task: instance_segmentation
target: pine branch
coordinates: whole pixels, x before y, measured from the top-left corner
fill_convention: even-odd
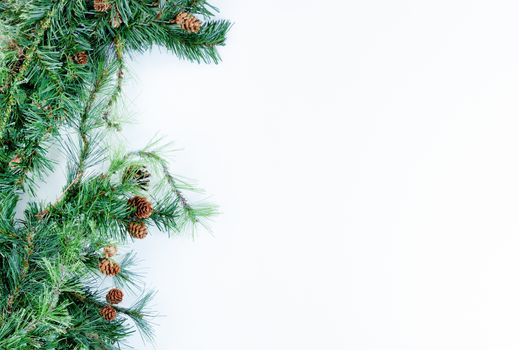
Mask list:
[[[10,118],[14,104],[17,102],[14,94],[13,87],[23,80],[31,62],[35,55],[37,49],[43,39],[44,34],[49,28],[52,22],[51,20],[55,13],[54,9],[49,12],[49,14],[42,21],[36,36],[36,39],[28,51],[24,56],[23,62],[21,66],[14,77],[13,82],[6,87],[8,91],[7,96],[7,100],[4,112],[0,120],[0,142],[2,142],[5,136],[5,129]]]
[[[170,229],[177,231],[184,230],[189,224],[193,228],[200,224],[207,228],[206,221],[218,214],[218,207],[209,203],[203,203],[196,205],[190,203],[187,199],[183,189],[187,189],[191,191],[197,191],[194,187],[186,184],[173,175],[170,170],[169,163],[154,150],[152,149],[153,143],[143,150],[128,153],[125,157],[127,160],[135,157],[150,161],[158,166],[161,172],[161,175],[167,185],[168,189],[165,197],[161,198],[160,202],[164,203],[164,208],[169,208],[166,203],[170,203],[171,209],[166,209],[166,216],[171,216],[174,220],[165,222],[157,221],[156,224],[161,230],[166,231]],[[177,209],[177,202],[182,210],[180,214]],[[157,216],[160,212],[153,218],[158,218]],[[173,197],[169,196],[173,193]]]
[[[217,212],[213,206],[200,206],[188,201],[185,190],[194,190],[170,172],[167,161],[151,148],[117,157],[106,168],[105,159],[112,155],[104,145],[106,129],[121,127],[110,118],[122,94],[126,58],[157,45],[164,47],[183,59],[199,62],[219,62],[217,47],[223,45],[230,22],[210,19],[217,10],[203,0],[176,0],[155,4],[154,0],[107,0],[108,4],[69,0],[5,0],[0,3],[0,316],[0,349],[119,349],[136,327],[145,339],[152,338],[147,307],[153,293],[145,293],[134,306],[115,305],[113,309],[121,315],[112,321],[112,314],[101,315],[99,308],[106,305],[100,283],[109,274],[112,284],[128,291],[141,292],[134,253],[130,253],[120,259],[105,249],[147,235],[147,225],[153,224],[162,231],[182,231],[188,223],[197,224]],[[62,193],[52,203],[29,201],[22,219],[15,216],[20,197],[27,193],[34,194],[38,185],[47,181],[54,164],[46,152],[54,140],[59,142],[67,157],[68,171]],[[157,167],[164,180],[148,189],[141,188],[142,183],[123,175],[131,166],[149,164]],[[144,197],[145,211],[127,199]],[[191,25],[179,23],[176,18],[189,18]]]
[[[114,40],[115,51],[116,55],[117,68],[116,77],[116,84],[110,97],[106,110],[103,114],[103,118],[106,122],[106,126],[110,128],[120,129],[120,126],[109,119],[111,113],[121,94],[125,68],[123,56],[124,48],[124,44],[120,37],[116,36]]]

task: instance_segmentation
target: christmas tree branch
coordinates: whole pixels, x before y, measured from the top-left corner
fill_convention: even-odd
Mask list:
[[[152,293],[147,293],[132,307],[117,305],[121,300],[106,296],[107,303],[101,301],[103,292],[98,285],[108,277],[116,294],[122,297],[122,290],[140,292],[139,274],[132,270],[138,264],[133,253],[118,258],[116,246],[145,237],[151,224],[163,231],[181,231],[189,223],[196,224],[217,211],[211,206],[197,206],[188,201],[184,191],[193,189],[171,173],[167,163],[155,150],[148,149],[125,156],[116,156],[109,165],[103,161],[113,154],[105,145],[104,138],[109,128],[120,128],[111,118],[122,93],[125,57],[160,44],[181,58],[197,62],[219,62],[219,55],[215,47],[223,45],[230,22],[210,19],[216,10],[204,1],[183,0],[167,1],[155,5],[154,0],[52,0],[8,0],[0,2],[0,318],[0,349],[119,349],[136,327],[145,337],[151,334],[147,308]],[[52,202],[42,203],[32,199],[25,205],[23,218],[17,218],[15,211],[24,192],[35,194],[35,189],[47,180],[54,164],[46,153],[54,140],[60,141],[67,158],[68,169],[66,182],[60,195]],[[150,187],[147,164],[153,165],[156,177],[164,179]],[[73,298],[79,294],[88,298]]]
[[[116,84],[110,97],[106,110],[103,114],[103,118],[107,126],[107,127],[114,128],[119,131],[120,126],[109,119],[109,117],[122,92],[122,88],[125,68],[123,55],[124,49],[124,44],[120,37],[116,36],[114,40],[115,51],[116,55],[117,68],[116,77]]]
[[[55,12],[54,8],[42,21],[36,36],[36,39],[26,54],[24,54],[24,60],[19,70],[17,71],[12,83],[7,86],[7,100],[4,112],[0,120],[0,142],[2,142],[5,136],[5,129],[12,113],[12,109],[16,101],[12,87],[24,79],[26,73],[39,45],[40,45],[43,39],[45,31],[48,30],[52,22],[52,18]]]
[[[218,207],[209,203],[203,203],[196,206],[188,201],[183,191],[185,189],[192,191],[197,191],[194,187],[189,185],[175,177],[171,172],[167,161],[159,155],[157,151],[150,149],[154,144],[145,149],[128,153],[125,158],[137,157],[141,159],[145,159],[150,161],[158,166],[168,187],[167,196],[160,201],[163,203],[168,203],[174,200],[174,205],[177,205],[182,209],[181,212],[175,211],[175,220],[169,224],[166,223],[156,222],[157,226],[162,230],[166,231],[170,229],[177,231],[185,229],[188,224],[194,226],[201,224],[206,227],[205,221],[210,218],[218,214]],[[170,213],[169,209],[164,212]],[[173,197],[168,196],[172,193]]]

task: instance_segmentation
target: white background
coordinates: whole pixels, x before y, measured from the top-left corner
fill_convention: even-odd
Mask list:
[[[164,316],[157,319],[155,349],[196,350],[402,350],[519,349],[519,307],[519,165],[519,26],[517,1],[438,0],[298,1],[220,1],[214,2],[234,23],[220,66],[185,63],[161,50],[134,57],[131,66],[133,77],[126,90],[128,105],[138,123],[127,128],[125,134],[132,147],[140,147],[159,132],[183,150],[172,157],[174,171],[195,179],[221,207],[222,214],[212,224],[213,236],[202,231],[194,242],[187,238],[168,239],[159,232],[134,245],[147,272],[146,287],[159,289],[153,306]],[[133,344],[138,349],[154,349],[135,337]]]

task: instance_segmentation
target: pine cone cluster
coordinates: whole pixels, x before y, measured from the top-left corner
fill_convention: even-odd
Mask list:
[[[140,196],[136,196],[128,200],[128,202],[129,206],[134,208],[135,210],[135,216],[139,219],[144,219],[148,218],[152,215],[153,211],[153,208],[151,203],[147,198]]]
[[[111,4],[107,1],[109,0],[94,0],[94,10],[98,12],[106,12],[111,9]]]
[[[117,247],[115,246],[107,246],[103,249],[105,257],[109,258],[115,256],[117,253]]]
[[[88,62],[88,55],[86,51],[79,51],[81,52],[77,52],[73,57],[73,61],[78,64],[83,65],[87,64]]]
[[[191,14],[186,12],[181,12],[176,16],[174,21],[172,22],[179,25],[179,27],[186,31],[190,33],[197,33],[201,30],[202,21],[197,18]]]
[[[120,273],[121,270],[120,265],[110,259],[104,258],[100,260],[99,267],[100,271],[104,274],[108,276],[114,276]]]
[[[149,189],[151,175],[149,171],[148,171],[146,167],[139,167],[141,168],[134,167],[130,166],[132,167],[127,168],[124,174],[124,179],[127,180],[131,179],[137,183],[141,189],[145,190],[145,191]]]
[[[100,312],[101,316],[107,320],[108,321],[112,321],[116,319],[117,314],[116,310],[110,305],[104,306],[106,307],[101,308]]]
[[[138,239],[144,239],[148,234],[148,230],[144,222],[130,222],[128,226],[128,231],[131,236],[132,237]]]
[[[113,305],[118,304],[123,301],[124,294],[121,290],[117,288],[113,288],[108,292],[106,296],[106,300],[108,303]]]

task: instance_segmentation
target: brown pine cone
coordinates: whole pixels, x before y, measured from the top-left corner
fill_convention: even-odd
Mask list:
[[[104,307],[100,310],[100,315],[108,321],[112,321],[116,319],[117,313],[116,311],[112,306],[108,305]]]
[[[135,216],[140,219],[143,219],[148,218],[152,215],[153,209],[152,205],[147,198],[140,196],[136,196],[128,200],[129,207],[130,206],[134,208],[135,208]]]
[[[132,180],[137,183],[142,190],[148,190],[150,182],[151,175],[145,166],[139,168],[135,166],[129,166],[126,170],[123,176],[123,180]]]
[[[22,160],[20,156],[18,155],[17,155],[9,162],[9,166],[12,168],[13,168],[18,164],[20,164]]]
[[[106,301],[110,304],[118,304],[123,301],[124,294],[121,290],[117,288],[113,288],[107,293],[106,297]]]
[[[176,16],[174,21],[172,22],[179,25],[179,27],[186,31],[190,33],[198,33],[200,30],[202,23],[203,22],[191,14],[186,12],[181,12]]]
[[[120,265],[110,259],[104,258],[100,260],[99,267],[100,271],[104,274],[110,276],[114,276],[120,273],[121,270]]]
[[[117,10],[114,16],[113,16],[111,20],[111,24],[113,28],[119,28],[122,23],[122,18],[119,12]]]
[[[132,237],[138,239],[143,239],[147,236],[148,232],[148,230],[144,222],[130,222],[128,226],[128,230],[131,236]]]
[[[94,0],[94,10],[98,12],[106,12],[111,9],[111,4],[107,1],[109,0]]]
[[[74,62],[81,65],[84,65],[88,63],[88,54],[85,52],[87,51],[81,51],[77,53],[76,53],[73,57]]]
[[[49,213],[49,210],[47,209],[45,209],[41,211],[34,216],[39,220],[43,220]]]
[[[115,256],[117,253],[117,247],[115,246],[107,246],[103,248],[105,256],[107,258]]]

